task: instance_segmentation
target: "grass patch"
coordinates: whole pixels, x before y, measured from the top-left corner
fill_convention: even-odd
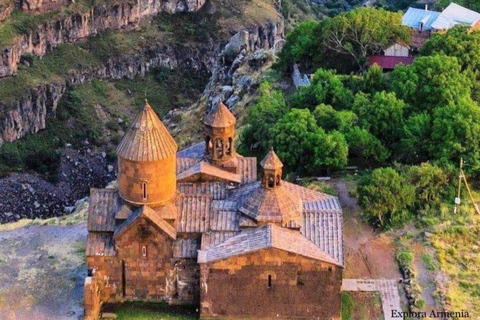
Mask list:
[[[433,271],[435,271],[437,267],[436,264],[433,259],[429,254],[424,253],[422,256],[422,260],[423,260],[428,270]]]
[[[350,320],[352,317],[354,308],[354,304],[351,295],[347,292],[342,292],[341,295],[342,306],[341,313],[342,320]]]
[[[437,227],[438,229],[430,239],[435,250],[440,270],[446,273],[450,279],[447,283],[446,299],[451,305],[451,310],[467,310],[472,314],[480,314],[480,217],[471,212],[468,218],[464,216],[452,217],[452,220]]]
[[[318,181],[314,180],[302,179],[302,184],[303,186],[313,190],[335,196],[337,196],[337,193],[335,189],[328,183],[324,181]]]
[[[117,320],[190,320],[199,319],[197,307],[193,306],[170,306],[165,303],[137,302],[124,302],[126,303],[112,304],[104,306],[104,312],[111,312],[117,315]]]

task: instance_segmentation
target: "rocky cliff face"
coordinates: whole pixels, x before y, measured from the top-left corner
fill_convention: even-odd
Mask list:
[[[29,91],[26,95],[7,107],[0,105],[5,110],[0,117],[0,145],[4,142],[10,142],[18,139],[29,133],[34,133],[45,128],[46,117],[54,112],[60,99],[68,86],[83,83],[98,78],[120,79],[125,77],[130,78],[143,75],[153,68],[161,66],[172,68],[184,68],[203,69],[209,71],[213,76],[205,91],[218,91],[218,83],[228,83],[233,70],[229,72],[223,63],[230,53],[233,58],[241,52],[252,52],[258,49],[271,49],[277,40],[283,38],[283,23],[269,22],[263,25],[249,27],[236,33],[225,47],[221,44],[205,43],[195,48],[179,45],[164,45],[160,44],[126,60],[114,59],[107,61],[103,66],[77,70],[70,75],[65,82],[48,84],[43,84]],[[218,54],[223,51],[222,57]]]
[[[90,81],[94,79],[103,78],[113,79],[130,78],[137,76],[144,76],[150,69],[162,66],[174,69],[178,67],[210,70],[214,62],[215,45],[206,43],[200,48],[188,48],[177,46],[160,45],[154,48],[150,48],[141,54],[130,57],[126,60],[118,59],[111,59],[101,66],[76,70],[67,77],[66,81],[48,84],[43,84],[31,90],[21,98],[8,106],[3,106],[0,101],[0,108],[5,110],[0,116],[0,145],[4,142],[13,142],[28,133],[35,133],[45,128],[46,116],[54,114],[59,101],[66,89],[70,86]]]
[[[72,15],[58,14],[57,18],[47,21],[15,40],[13,44],[1,49],[0,60],[0,77],[8,76],[14,74],[18,68],[18,64],[22,56],[29,53],[39,56],[43,55],[51,48],[63,43],[76,41],[105,30],[110,29],[128,28],[136,25],[140,19],[155,15],[161,12],[173,13],[184,12],[193,12],[198,10],[204,5],[205,0],[138,0],[134,3],[125,1],[106,1],[102,4],[95,6],[87,12],[70,14]],[[63,5],[63,1],[37,0],[26,2],[22,1],[22,7],[35,11],[39,8],[47,8],[51,6]]]

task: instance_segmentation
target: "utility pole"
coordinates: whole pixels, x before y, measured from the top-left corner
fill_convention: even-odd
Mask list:
[[[462,179],[464,182],[468,192],[471,202],[474,207],[477,214],[480,214],[480,210],[475,202],[470,188],[464,172],[463,169],[464,162],[462,157],[460,160],[459,178],[458,185],[457,197],[455,199],[454,215],[455,213],[456,215],[458,208],[459,203],[460,205],[461,188]]]
[[[461,158],[460,161],[460,167],[459,172],[458,181],[457,198],[456,196],[455,201],[454,214],[456,214],[457,213],[458,207],[461,201],[460,199],[461,193],[462,174],[463,170],[463,158]]]

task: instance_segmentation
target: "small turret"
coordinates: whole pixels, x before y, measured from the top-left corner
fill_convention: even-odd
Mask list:
[[[176,159],[177,145],[165,126],[160,120],[146,100],[143,109],[133,122],[130,128],[126,133],[117,147],[118,163],[118,186],[120,196],[129,203],[138,206],[142,205],[157,206],[167,203],[175,197],[176,189]]]
[[[265,188],[270,189],[278,187],[281,184],[283,164],[274,151],[272,147],[260,164],[263,169],[262,186]]]
[[[205,139],[206,145],[205,152],[205,156],[211,163],[219,166],[223,166],[227,169],[231,168],[234,173],[236,170],[235,165],[231,163],[235,156],[234,142],[235,126],[236,121],[235,117],[221,101],[218,106],[213,110],[204,118],[205,130]]]

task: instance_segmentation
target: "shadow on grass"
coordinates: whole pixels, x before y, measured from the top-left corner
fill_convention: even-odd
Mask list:
[[[105,304],[102,308],[102,312],[107,312],[117,314],[117,320],[127,319],[130,320],[189,320],[199,319],[198,306],[175,306],[169,305],[164,302],[122,302],[124,303]]]

